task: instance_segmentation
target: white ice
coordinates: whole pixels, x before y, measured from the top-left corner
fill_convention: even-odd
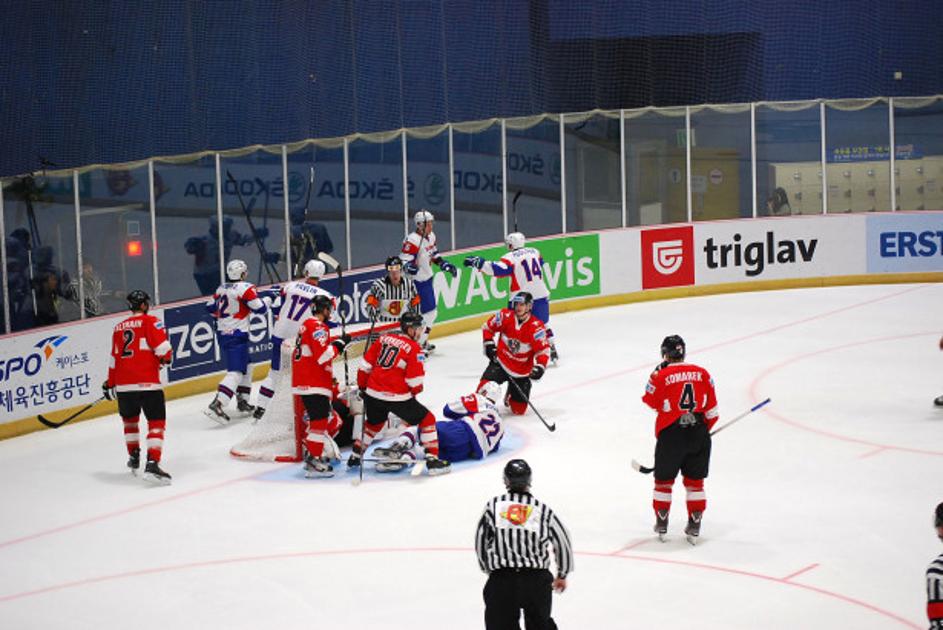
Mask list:
[[[553,316],[562,361],[534,389],[533,403],[559,430],[550,434],[533,414],[508,420],[517,448],[439,478],[370,477],[357,488],[343,480],[298,480],[297,465],[236,462],[227,452],[250,428],[246,421],[219,428],[200,414],[209,394],[170,402],[163,466],[175,476],[171,487],[150,488],[128,474],[120,420],[112,416],[0,442],[0,629],[121,628],[168,630],[196,628],[483,628],[482,584],[472,546],[475,525],[486,499],[502,490],[501,469],[510,456],[524,456],[534,468],[534,493],[557,511],[572,532],[577,562],[566,593],[554,596],[554,616],[561,628],[926,628],[924,569],[941,548],[931,526],[932,507],[943,499],[943,410],[931,405],[943,391],[943,354],[939,349],[943,284],[825,288],[724,295],[632,304]],[[676,333],[687,339],[690,360],[709,368],[716,380],[723,422],[768,396],[773,403],[716,436],[701,541],[695,548],[683,541],[684,491],[676,482],[668,543],[659,543],[652,533],[652,479],[629,468],[631,458],[652,463],[654,416],[639,399],[663,336]],[[432,410],[472,389],[484,365],[478,332],[437,339],[438,351],[429,361],[424,400]]]

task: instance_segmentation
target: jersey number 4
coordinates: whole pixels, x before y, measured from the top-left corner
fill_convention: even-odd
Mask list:
[[[696,407],[696,403],[693,384],[689,382],[684,384],[681,396],[678,402],[678,407],[687,412],[693,412]]]

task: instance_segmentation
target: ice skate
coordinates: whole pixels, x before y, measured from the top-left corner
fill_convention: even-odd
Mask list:
[[[696,545],[699,534],[702,516],[702,512],[696,511],[690,514],[688,518],[688,522],[684,530],[688,542],[692,545]]]
[[[377,458],[388,460],[377,462],[376,467],[377,472],[398,472],[415,463],[416,459],[414,453],[403,445],[395,443],[388,448],[378,448],[373,451]]]
[[[433,344],[426,342],[425,342],[422,347],[423,351],[428,355],[432,354],[435,352],[436,346]]]
[[[359,439],[354,441],[352,447],[350,456],[348,457],[347,464],[347,468],[355,468],[361,466],[362,456],[364,450]]]
[[[158,462],[152,460],[147,462],[144,472],[142,476],[145,480],[156,485],[170,485],[171,481],[171,475],[160,468]]]
[[[550,350],[550,361],[553,367],[557,367],[559,359],[559,355],[556,349],[555,345],[551,345]]]
[[[306,455],[304,469],[306,478],[327,478],[334,477],[333,466],[324,459]]]
[[[428,472],[429,476],[436,476],[446,474],[451,471],[451,465],[448,461],[442,460],[435,456],[427,454],[425,458],[425,466]]]
[[[224,426],[228,425],[230,421],[230,417],[223,411],[222,403],[218,398],[214,398],[213,400],[204,411],[205,415],[212,420]]]
[[[239,396],[241,397],[237,397],[237,411],[241,413],[247,414],[253,414],[256,408],[256,407],[250,404],[246,398]]]
[[[668,518],[669,512],[666,510],[656,510],[656,522],[652,530],[657,534],[660,541],[665,543],[668,526]]]
[[[253,420],[253,424],[254,424],[261,420],[265,413],[265,408],[260,406],[256,406],[252,414]]]
[[[127,462],[127,466],[130,470],[133,475],[137,475],[137,472],[140,466],[140,448],[135,448],[130,452],[129,458]]]

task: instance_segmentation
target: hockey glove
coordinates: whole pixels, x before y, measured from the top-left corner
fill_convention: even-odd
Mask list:
[[[440,264],[440,269],[444,272],[449,274],[453,277],[456,277],[458,272],[456,266],[450,262],[443,260]]]
[[[490,362],[496,362],[497,358],[497,353],[495,345],[493,342],[485,342],[483,348],[485,356],[489,359]]]
[[[340,337],[331,342],[334,347],[336,348],[338,353],[342,353],[351,340],[351,336],[349,334],[343,333]]]
[[[539,364],[535,364],[530,373],[530,379],[536,381],[541,379],[544,374],[545,370],[543,366]]]
[[[481,270],[485,262],[485,258],[478,256],[469,256],[464,259],[463,265],[467,267],[472,267],[476,269]]]
[[[172,353],[168,352],[167,354],[163,356],[158,358],[160,366],[167,366],[171,364],[172,360]]]
[[[412,261],[407,263],[403,266],[405,272],[410,275],[416,275],[419,270],[418,265],[414,262],[416,261]]]
[[[109,384],[107,380],[102,383],[102,393],[105,399],[110,401],[116,399],[116,392],[114,387]]]

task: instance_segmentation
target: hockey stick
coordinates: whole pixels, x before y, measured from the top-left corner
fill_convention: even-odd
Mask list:
[[[278,273],[277,268],[274,264],[267,262],[267,253],[263,244],[258,236],[249,210],[244,202],[238,183],[235,179],[231,172],[227,169],[226,173],[228,178],[233,184],[239,201],[256,244],[269,279],[270,283],[281,282],[281,279]]]
[[[315,171],[313,165],[310,169],[309,184],[306,196],[301,225],[299,227],[301,234],[302,243],[297,253],[297,260],[295,260],[295,271],[294,276],[299,277],[302,273],[304,253],[307,245],[310,245],[310,237],[307,232],[305,227],[308,217],[308,213],[311,194],[314,185]],[[315,245],[312,249],[317,254],[317,249]]]
[[[104,395],[61,421],[57,422],[52,421],[45,417],[41,414],[37,416],[38,421],[49,428],[58,428],[68,423],[90,409],[101,401],[105,400]]]
[[[763,407],[772,401],[769,397],[746,411],[737,416],[728,422],[710,432],[711,437],[712,436]],[[631,462],[631,466],[637,471],[643,474],[648,474],[654,471],[654,468],[641,465],[635,458]]]
[[[522,193],[522,191],[518,190],[513,198],[512,203],[512,211],[514,232],[518,232],[518,226],[516,206],[518,200]]]
[[[530,407],[549,431],[553,432],[557,429],[555,423],[548,423],[546,419],[544,418],[533,404],[528,396],[527,397],[514,379],[515,377],[511,376],[500,362],[495,361],[508,378],[509,382],[514,386],[518,393]]]

